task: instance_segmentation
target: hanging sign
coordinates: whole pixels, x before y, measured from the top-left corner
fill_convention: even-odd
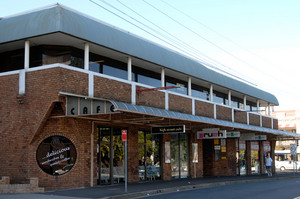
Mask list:
[[[217,139],[226,138],[226,130],[218,130],[216,131],[198,131],[197,134],[197,139]]]
[[[264,140],[264,141],[267,140],[267,136],[265,135],[256,135],[254,139],[255,140],[259,141]]]
[[[233,131],[229,132],[226,132],[227,139],[228,138],[239,138],[240,136],[240,132],[238,131]]]
[[[152,127],[151,130],[152,134],[166,134],[181,133],[185,133],[185,125],[179,125],[175,126],[166,126],[156,127]]]

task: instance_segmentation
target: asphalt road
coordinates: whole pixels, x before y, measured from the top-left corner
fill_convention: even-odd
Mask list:
[[[159,195],[153,196],[145,197],[143,198],[150,199],[188,199],[193,198],[202,199],[200,198],[207,199],[221,199],[219,198],[226,199],[270,199],[268,198],[277,199],[294,199],[300,196],[300,178],[294,178],[290,179],[281,180],[262,182],[250,183],[238,184],[208,188],[195,190],[185,191],[180,191],[173,193]]]

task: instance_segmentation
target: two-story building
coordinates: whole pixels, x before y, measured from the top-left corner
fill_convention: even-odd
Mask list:
[[[38,177],[40,186],[52,189],[95,186],[123,182],[126,174],[129,182],[135,182],[160,179],[167,180],[208,176],[230,176],[260,174],[264,172],[264,154],[273,152],[277,138],[295,138],[299,135],[278,130],[278,120],[270,116],[260,114],[261,109],[267,110],[279,104],[275,96],[241,81],[219,73],[192,59],[122,30],[60,5],[54,5],[49,7],[19,15],[0,19],[0,152],[0,176],[10,176],[12,182],[21,183],[32,177]],[[127,162],[125,161],[125,139],[127,146]],[[124,172],[126,163],[128,172]]]

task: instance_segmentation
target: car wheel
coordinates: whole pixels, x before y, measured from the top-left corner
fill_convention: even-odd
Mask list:
[[[282,165],[280,168],[281,171],[284,171],[285,169],[284,165],[283,167]]]

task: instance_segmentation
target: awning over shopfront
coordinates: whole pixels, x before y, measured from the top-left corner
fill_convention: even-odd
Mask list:
[[[126,112],[127,112],[150,115],[154,116],[158,116],[167,118],[184,120],[194,122],[199,122],[208,124],[221,126],[252,131],[266,133],[284,137],[286,138],[288,137],[292,139],[300,139],[300,135],[275,129],[272,129],[258,126],[250,125],[239,123],[216,119],[207,117],[194,115],[182,113],[156,108],[143,106],[139,105],[134,105],[122,102],[108,100],[114,105],[115,111]]]
[[[229,128],[233,128],[239,131],[243,130],[255,133],[262,133],[271,134],[277,137],[277,139],[281,140],[285,139],[286,140],[300,139],[300,134],[299,134],[268,128],[240,123],[228,121],[190,114],[181,113],[168,110],[151,107],[144,106],[140,105],[135,105],[127,103],[117,101],[98,98],[89,98],[88,96],[84,96],[70,93],[61,92],[58,94],[62,95],[67,96],[67,111],[66,115],[73,117],[80,117],[101,115],[112,114],[118,112],[124,112],[140,115],[144,115],[156,117],[165,118],[190,122],[212,125],[218,126],[220,128],[224,127]],[[99,107],[106,107],[103,109]]]

